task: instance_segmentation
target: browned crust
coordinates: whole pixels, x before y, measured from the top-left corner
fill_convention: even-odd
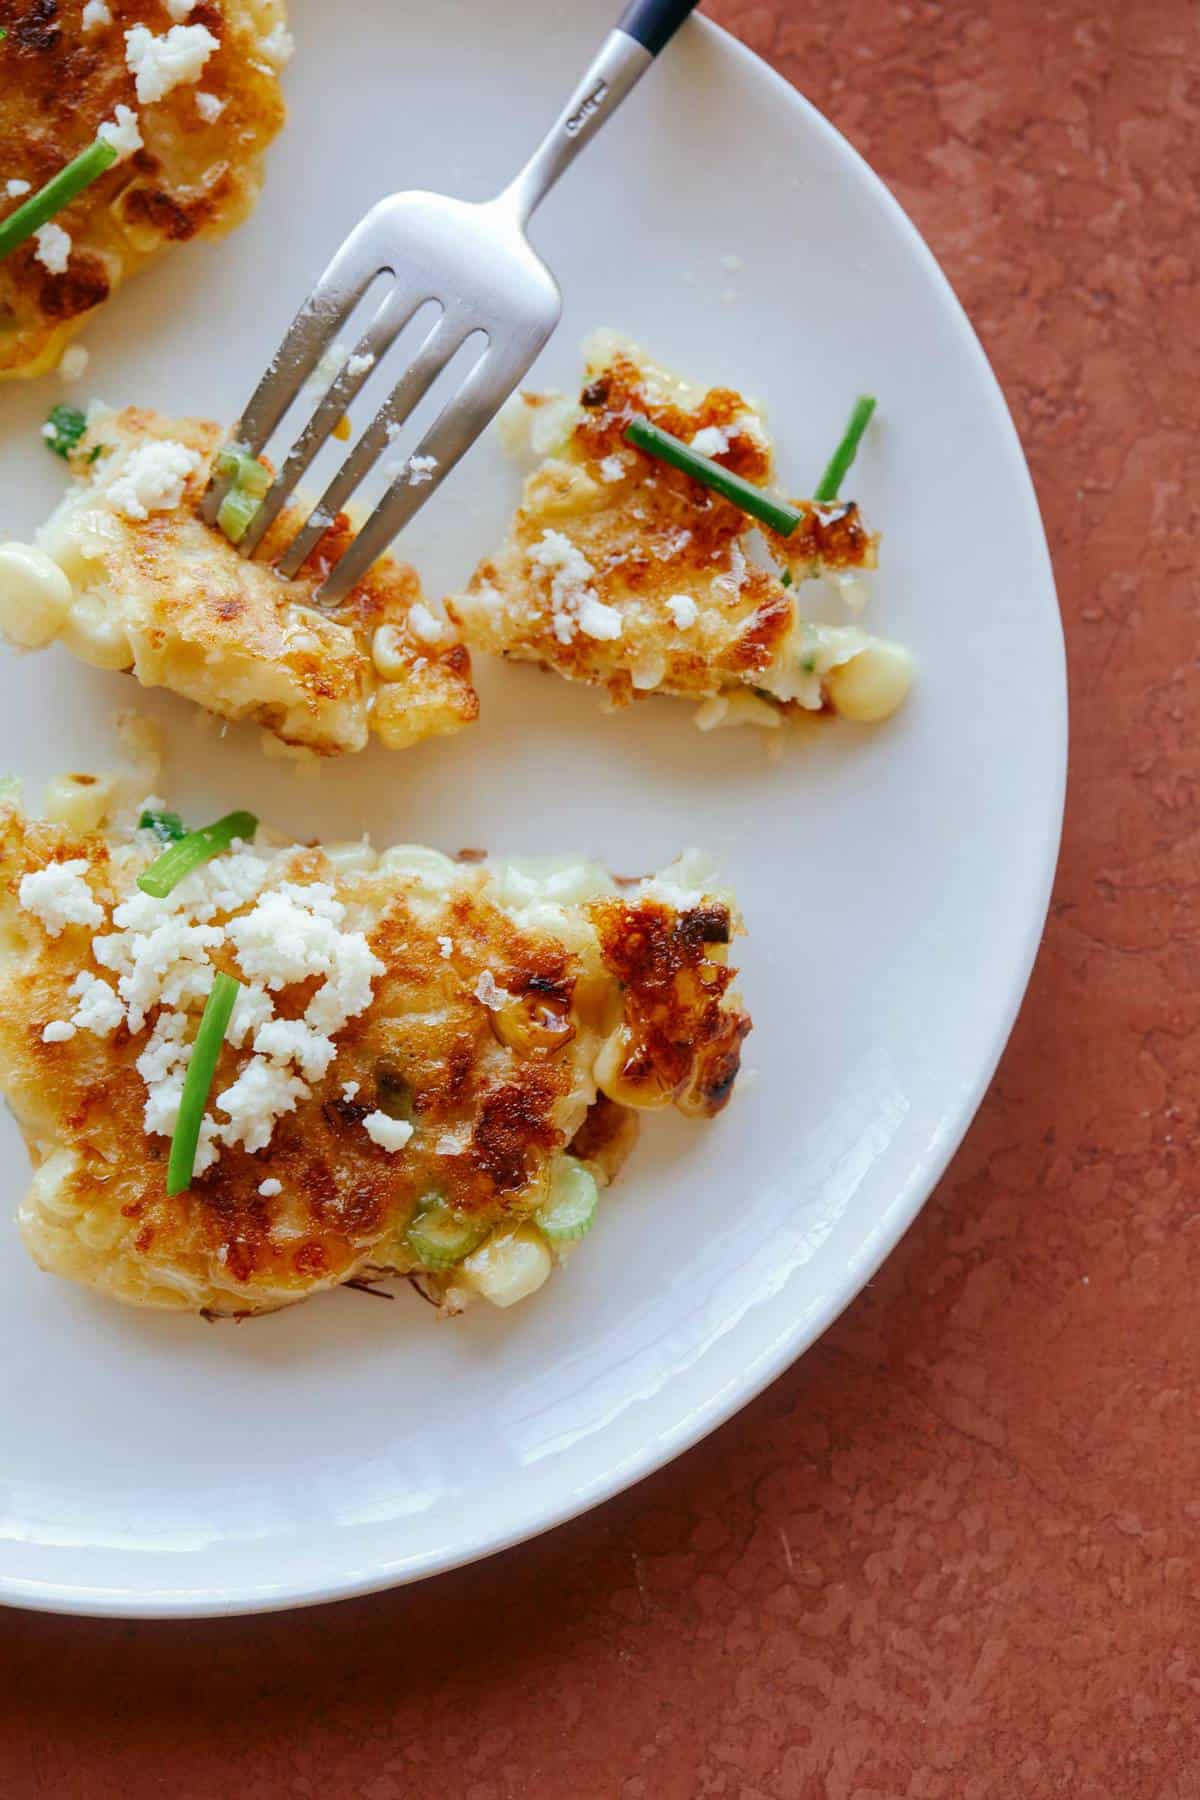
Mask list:
[[[774,461],[764,432],[747,429],[748,403],[732,388],[710,388],[693,405],[665,397],[634,356],[617,348],[581,390],[582,414],[563,450],[530,475],[507,542],[478,566],[464,594],[446,603],[472,645],[539,663],[572,680],[603,686],[613,704],[625,705],[653,690],[700,699],[748,681],[772,663],[797,622],[798,594],[746,553],[758,528],[741,509],[684,473],[625,442],[629,420],[640,415],[687,442],[709,427],[724,429],[729,444],[714,460],[759,487],[770,481]],[[778,568],[800,581],[818,569],[840,570],[873,567],[877,547],[852,501],[828,507],[797,500],[802,520],[787,540],[764,528],[760,535]],[[596,598],[622,615],[625,628],[617,640],[599,640],[578,630],[564,644],[556,634],[547,581],[528,560],[546,530],[561,532],[588,559]],[[682,630],[671,619],[670,597],[680,592],[695,599],[698,624]],[[657,680],[642,688],[634,678],[647,661],[657,664]],[[604,465],[619,456],[626,472],[618,482],[606,481]]]
[[[123,103],[138,113],[145,147],[109,170],[56,217],[73,239],[69,265],[61,275],[47,272],[28,242],[0,264],[0,377],[52,367],[72,327],[161,246],[228,229],[247,215],[257,197],[264,149],[283,124],[285,111],[277,75],[256,56],[255,8],[244,0],[198,0],[187,22],[206,26],[219,41],[197,84],[226,103],[218,121],[207,124],[195,110],[195,85],[184,84],[153,105],[139,106],[125,58],[124,32],[138,23],[161,35],[173,22],[158,0],[111,0],[112,26],[85,34],[81,22],[83,0],[0,0],[0,25],[8,35],[0,42],[0,167],[6,180],[19,176],[36,190],[95,139],[97,127]]]
[[[369,1010],[340,1032],[334,1067],[295,1112],[279,1118],[267,1152],[231,1148],[180,1197],[165,1195],[168,1141],[143,1132],[145,1088],[134,1066],[147,1038],[120,1030],[107,1042],[82,1031],[66,1043],[42,1043],[44,1025],[70,1012],[66,991],[79,967],[92,967],[88,931],[70,927],[53,940],[16,904],[21,876],[47,862],[84,857],[95,897],[112,904],[113,862],[104,839],[21,819],[11,808],[0,811],[0,922],[9,948],[0,968],[0,1080],[31,1143],[69,1147],[81,1158],[69,1199],[112,1230],[113,1252],[140,1266],[183,1270],[200,1281],[216,1262],[228,1281],[207,1303],[220,1312],[283,1304],[372,1266],[405,1267],[399,1238],[419,1199],[433,1188],[488,1225],[530,1211],[540,1199],[549,1157],[569,1146],[610,1181],[633,1143],[634,1127],[625,1109],[594,1095],[590,1069],[606,1033],[623,1019],[628,1041],[623,1078],[648,1105],[672,1098],[686,1112],[713,1114],[725,1101],[749,1022],[729,992],[733,975],[723,959],[732,921],[723,904],[678,913],[656,901],[601,900],[585,909],[592,925],[573,950],[548,932],[523,928],[481,893],[459,891],[436,917],[420,916],[383,871],[339,878],[317,848],[296,854],[293,878],[333,880],[343,898],[380,913],[368,940],[385,967]],[[571,1004],[574,1028],[554,1047],[517,1036],[474,995],[484,969],[522,1005]],[[399,1091],[417,1131],[400,1156],[375,1145],[362,1126],[368,1112],[394,1105]],[[277,995],[279,1013],[298,1017],[313,989],[307,982]],[[225,1045],[212,1091],[234,1079],[240,1055]],[[258,1194],[267,1174],[282,1182],[280,1199]],[[444,1134],[454,1135],[460,1154],[439,1153]]]

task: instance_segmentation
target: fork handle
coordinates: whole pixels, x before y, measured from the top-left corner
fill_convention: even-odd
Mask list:
[[[619,22],[618,28],[636,41],[654,57],[659,53],[695,8],[699,0],[632,0]]]
[[[500,197],[499,204],[513,206],[522,225],[583,148],[609,118],[697,5],[699,0],[631,0],[617,27],[610,32],[538,150]]]

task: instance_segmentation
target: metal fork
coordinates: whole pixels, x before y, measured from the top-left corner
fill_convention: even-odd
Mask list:
[[[441,309],[413,358],[303,524],[274,563],[281,574],[292,578],[454,355],[471,339],[483,335],[480,355],[331,570],[314,598],[329,607],[343,598],[437,488],[517,386],[558,323],[562,301],[556,280],[528,242],[525,227],[536,206],[626,96],[696,5],[698,0],[631,0],[533,157],[497,198],[479,205],[416,190],[382,199],[347,237],[301,308],[232,433],[232,442],[257,457],[367,290],[381,275],[391,278],[365,331],[296,440],[238,545],[251,556],[361,388],[404,327],[431,300]],[[203,515],[213,522],[229,482],[216,477],[205,496]]]

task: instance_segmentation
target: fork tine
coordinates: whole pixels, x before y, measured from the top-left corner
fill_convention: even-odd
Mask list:
[[[415,285],[403,290],[399,284],[389,291],[348,359],[294,444],[237,546],[244,556],[252,556],[268,529],[294,492],[297,484],[396,337],[430,297]],[[367,358],[366,367],[354,368],[356,358]]]
[[[333,520],[389,443],[388,427],[402,425],[467,338],[477,329],[470,321],[443,313],[431,328],[413,360],[330,483],[306,522],[276,563],[277,571],[286,578],[293,577]]]
[[[342,243],[292,321],[230,437],[257,456],[317,364],[326,345],[383,267],[371,234],[372,217],[370,213]],[[211,481],[201,509],[204,517],[213,523],[227,484],[216,479]]]
[[[513,349],[489,344],[406,462],[404,470],[394,481],[332,569],[316,596],[317,605],[332,606],[344,597],[438,487],[489,422],[528,369],[545,339],[541,337]],[[432,469],[419,483],[411,480],[411,465],[416,458],[432,458]]]

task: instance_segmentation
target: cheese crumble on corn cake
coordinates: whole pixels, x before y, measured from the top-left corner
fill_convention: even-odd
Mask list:
[[[220,530],[205,523],[196,511],[224,433],[219,425],[199,419],[172,419],[130,406],[120,413],[93,407],[86,432],[68,453],[73,485],[32,545],[0,544],[0,629],[15,644],[34,649],[58,639],[85,662],[110,670],[130,670],[145,687],[165,687],[227,719],[254,721],[285,744],[326,756],[363,749],[372,734],[391,749],[457,730],[478,715],[468,652],[449,623],[425,604],[413,569],[384,556],[333,610],[311,604],[339,535],[350,532],[345,517],[336,522],[297,577],[286,581],[270,567],[271,552],[287,543],[302,520],[299,506],[288,507],[273,524],[258,559],[244,560]]]
[[[535,1290],[591,1224],[599,1196],[627,1155],[640,1111],[672,1105],[699,1119],[717,1114],[730,1096],[749,1022],[735,990],[728,945],[741,926],[734,901],[692,853],[655,878],[618,884],[593,863],[456,861],[427,848],[300,845],[261,831],[194,869],[162,900],[136,885],[162,848],[157,800],[130,827],[105,833],[27,818],[11,796],[0,809],[0,1083],[28,1144],[36,1172],[18,1217],[24,1242],[41,1267],[132,1304],[234,1315],[277,1308],[354,1279],[407,1274],[447,1313],[480,1295],[503,1307]],[[209,1088],[188,1190],[168,1197],[167,1160],[200,1018],[218,970],[241,982]]]
[[[278,76],[292,49],[282,0],[39,0],[0,0],[0,207],[6,217],[97,139],[107,135],[120,159],[0,262],[0,376],[35,375],[55,366],[74,330],[132,274],[161,250],[197,235],[216,235],[242,222],[254,208],[262,185],[264,152],[286,117]]]
[[[899,704],[910,682],[910,661],[902,647],[869,635],[855,624],[827,625],[804,618],[802,589],[809,578],[826,576],[857,611],[866,593],[861,576],[875,567],[877,544],[853,502],[796,502],[803,520],[788,538],[758,524],[716,492],[625,441],[630,419],[644,417],[755,486],[767,488],[775,475],[772,446],[760,411],[732,389],[699,389],[651,363],[639,348],[609,333],[597,333],[585,347],[586,371],[581,396],[522,394],[509,403],[501,425],[510,448],[545,458],[528,477],[508,538],[446,605],[471,646],[542,664],[567,678],[600,686],[617,706],[654,691],[696,699],[701,726],[748,721],[775,726],[788,711],[835,711],[862,722],[883,719]]]

